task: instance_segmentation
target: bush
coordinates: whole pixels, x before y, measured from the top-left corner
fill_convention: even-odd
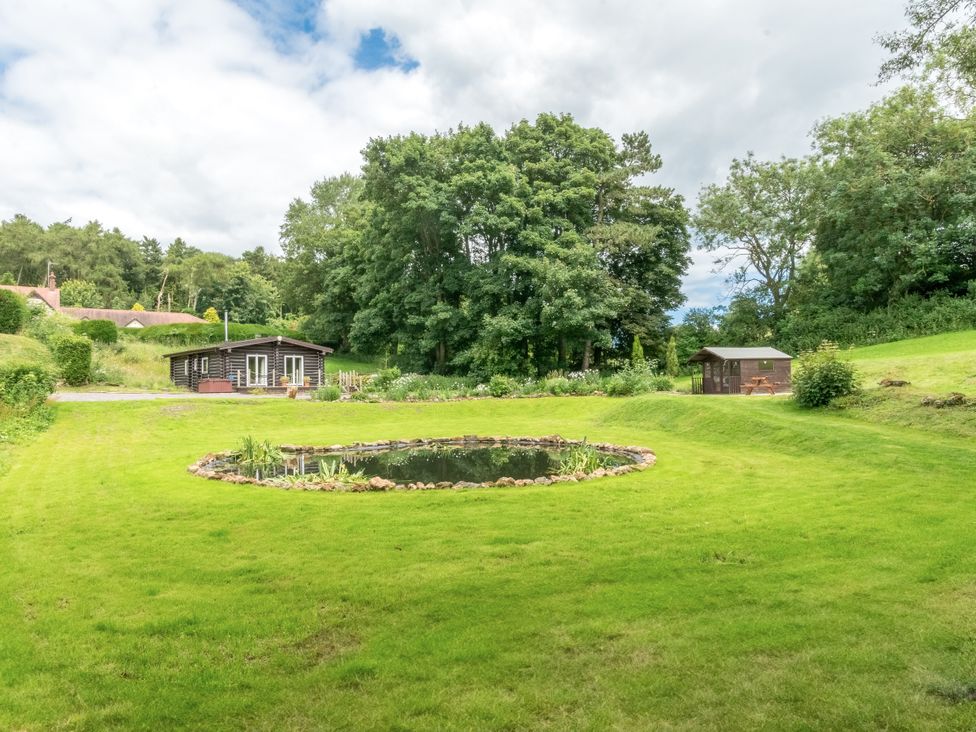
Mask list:
[[[115,323],[109,320],[84,320],[73,324],[72,328],[75,333],[88,336],[92,341],[108,344],[113,344],[117,342],[118,338],[118,329]]]
[[[388,387],[401,377],[401,372],[399,368],[395,366],[380,370],[376,377],[372,380],[371,385],[379,389],[384,389]]]
[[[9,290],[0,290],[0,333],[13,334],[18,332],[28,320],[30,314],[26,300],[18,294]]]
[[[88,337],[71,334],[65,334],[55,339],[53,343],[53,351],[63,379],[68,385],[79,385],[87,383],[90,379],[92,370],[92,342]]]
[[[825,343],[816,352],[808,352],[801,355],[793,375],[792,382],[793,398],[801,406],[809,408],[827,406],[833,399],[853,394],[857,388],[857,377],[853,364],[838,359],[836,345]]]
[[[337,385],[327,385],[319,388],[312,392],[312,399],[318,401],[336,401],[340,399],[341,395],[341,388]]]
[[[224,323],[188,323],[180,324],[151,326],[140,329],[130,329],[129,335],[143,341],[154,342],[172,346],[191,346],[202,344],[223,342],[224,338]],[[305,339],[301,333],[289,330],[284,330],[267,325],[243,324],[228,324],[228,335],[230,340],[243,340],[280,335],[301,340]]]
[[[494,375],[491,379],[488,386],[490,394],[494,397],[504,397],[513,393],[517,386],[517,382],[512,378],[501,375]]]
[[[53,344],[60,336],[73,334],[72,326],[76,321],[58,313],[47,313],[35,309],[25,329],[24,334],[41,342],[50,348],[53,348]]]
[[[24,363],[20,364],[15,363],[0,365],[0,399],[4,404],[31,409],[43,403],[54,390],[55,382],[54,375],[45,367],[35,364]]]

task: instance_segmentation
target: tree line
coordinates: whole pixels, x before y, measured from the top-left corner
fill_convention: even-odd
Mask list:
[[[732,161],[726,181],[702,188],[693,222],[703,249],[716,253],[715,264],[729,275],[731,298],[727,307],[691,310],[677,330],[686,354],[702,338],[735,345],[774,344],[793,350],[809,348],[826,339],[851,343],[894,339],[921,332],[976,326],[976,31],[976,3],[972,0],[914,0],[906,7],[910,28],[878,38],[891,55],[880,71],[882,80],[904,77],[905,84],[869,108],[818,123],[811,133],[812,153],[804,158],[762,161],[749,154]]]
[[[177,237],[164,249],[156,239],[145,237],[138,241],[129,238],[117,229],[106,230],[98,221],[75,227],[70,221],[54,223],[46,228],[24,216],[18,215],[0,224],[0,284],[45,285],[49,268],[58,278],[63,306],[128,309],[136,305],[145,309],[203,314],[210,306],[220,311],[228,310],[237,322],[264,323],[281,313],[281,300],[277,285],[281,263],[280,259],[259,246],[236,257],[202,250]]]

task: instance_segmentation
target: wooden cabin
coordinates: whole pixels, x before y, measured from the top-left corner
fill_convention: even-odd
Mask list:
[[[259,388],[269,391],[284,390],[289,386],[296,386],[302,389],[318,388],[324,384],[326,355],[333,353],[333,349],[281,336],[274,336],[238,341],[227,341],[163,355],[170,360],[170,378],[173,383],[200,392],[219,392],[248,391]]]
[[[768,347],[705,347],[693,355],[687,363],[701,363],[701,373],[692,375],[692,392],[696,394],[728,394],[751,393],[755,391],[773,393],[789,391],[791,387],[791,365],[792,357],[776,349]]]

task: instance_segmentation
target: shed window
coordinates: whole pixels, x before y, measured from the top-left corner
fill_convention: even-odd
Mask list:
[[[184,371],[184,376],[188,376],[189,374],[189,357],[188,357],[183,360]]]
[[[209,356],[201,356],[200,359],[200,373],[205,375],[209,374]]]
[[[775,369],[774,365],[774,361],[769,359],[762,359],[758,361],[758,371],[763,372],[773,372]]]

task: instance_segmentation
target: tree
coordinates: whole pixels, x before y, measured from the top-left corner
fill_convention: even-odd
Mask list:
[[[808,160],[784,159],[774,162],[761,162],[750,153],[742,160],[733,160],[725,184],[705,186],[699,194],[698,210],[693,222],[702,239],[701,249],[719,254],[714,263],[721,269],[734,265],[730,278],[735,292],[755,290],[760,298],[768,298],[776,317],[781,316],[789,302],[798,263],[812,242],[817,220],[816,170]]]
[[[203,315],[203,319],[209,323],[220,323],[220,317],[216,309],[211,306],[205,311]]]
[[[277,291],[271,283],[259,275],[254,274],[246,263],[241,262],[232,266],[230,275],[217,298],[220,309],[229,311],[230,317],[238,323],[252,323],[263,324],[276,314],[279,299]]]
[[[104,304],[98,288],[94,283],[84,280],[66,280],[60,284],[60,294],[62,306],[71,307],[94,308],[100,307]]]
[[[636,334],[633,338],[631,354],[631,364],[636,367],[642,367],[646,363],[643,348],[639,336]]]
[[[677,353],[677,344],[675,336],[673,335],[669,338],[666,352],[665,365],[665,370],[668,375],[672,377],[677,377],[680,371],[680,366]]]
[[[908,29],[878,36],[878,41],[891,55],[882,66],[879,79],[886,81],[899,76],[907,75],[929,83],[943,98],[964,110],[971,110],[976,102],[976,27],[976,0],[910,0],[905,12],[909,25]]]
[[[145,311],[145,307],[140,304],[139,302],[136,302],[132,305],[131,310],[136,311],[141,311],[139,312]]]
[[[835,306],[848,305],[862,310],[880,307],[912,293],[927,297],[939,291],[962,295],[976,272],[976,135],[976,118],[955,119],[942,108],[932,90],[907,87],[867,110],[826,121],[815,129],[815,148],[822,165],[824,198],[816,236],[817,276],[824,281],[818,297]]]

